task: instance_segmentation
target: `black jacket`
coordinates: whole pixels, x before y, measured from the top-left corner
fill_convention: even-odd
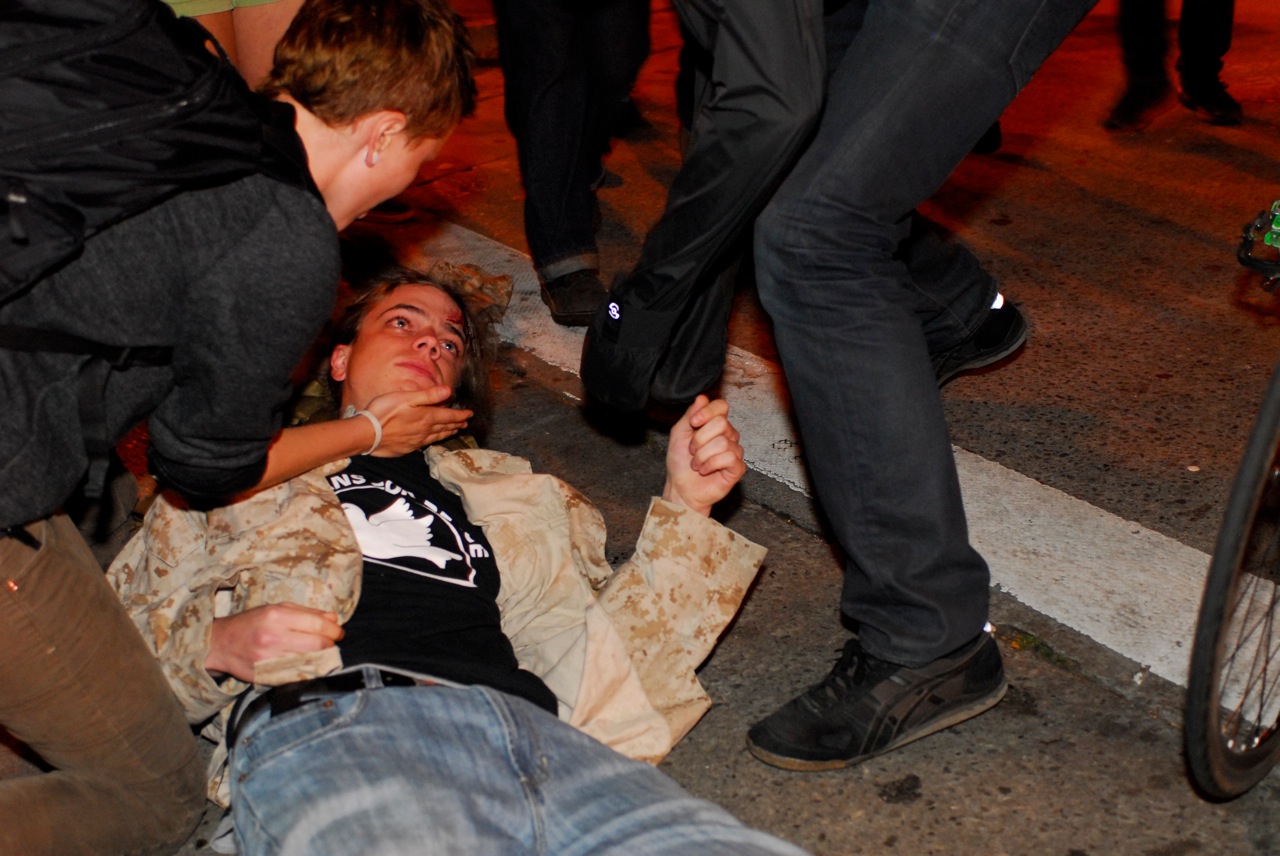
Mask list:
[[[319,195],[256,174],[218,188],[184,193],[90,238],[82,255],[15,300],[0,305],[0,323],[57,331],[110,345],[173,347],[171,364],[110,370],[106,377],[103,411],[108,441],[115,442],[138,421],[149,416],[152,470],[161,480],[197,502],[216,500],[253,485],[261,475],[268,443],[279,425],[292,368],[318,331],[332,305],[339,276],[338,235]],[[78,400],[80,368],[91,356],[0,349],[0,528],[40,519],[58,508],[74,490],[89,466]]]
[[[723,368],[728,314],[732,297],[732,277],[723,275],[736,258],[735,249],[801,150],[821,111],[825,70],[821,0],[675,0],[687,38],[704,48],[705,65],[698,68],[693,119],[684,165],[674,179],[662,217],[645,238],[640,260],[631,273],[614,283],[608,300],[595,316],[586,337],[580,377],[593,398],[622,410],[640,410],[650,396],[672,403],[686,403],[716,382]]]

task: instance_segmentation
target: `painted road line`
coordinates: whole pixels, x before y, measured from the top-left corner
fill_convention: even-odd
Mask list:
[[[1104,511],[976,455],[957,449],[957,462],[973,542],[990,563],[993,583],[1021,602],[1077,630],[1166,679],[1185,686],[1191,639],[1208,556],[1161,534]],[[451,223],[423,247],[426,256],[476,264],[492,272],[511,274],[516,288],[500,333],[503,339],[548,362],[576,374],[582,346],[582,331],[554,325],[540,299],[536,277],[527,255]],[[778,365],[732,347],[727,360],[723,389],[740,430],[748,464],[758,472],[808,494],[800,444],[789,419],[785,385]]]

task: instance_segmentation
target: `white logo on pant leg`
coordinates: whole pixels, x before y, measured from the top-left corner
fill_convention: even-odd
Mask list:
[[[621,312],[619,304],[615,302],[610,302],[608,305],[608,315],[615,320],[619,320]]]

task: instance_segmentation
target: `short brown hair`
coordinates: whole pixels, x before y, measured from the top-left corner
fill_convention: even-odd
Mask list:
[[[405,113],[409,138],[443,137],[475,109],[476,90],[472,75],[474,58],[461,17],[443,0],[305,0],[275,51],[273,68],[260,90],[270,96],[286,94],[331,127],[342,127],[378,110],[396,110]]]

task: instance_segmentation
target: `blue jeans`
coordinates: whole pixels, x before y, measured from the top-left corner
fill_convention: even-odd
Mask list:
[[[952,651],[979,633],[987,617],[989,573],[983,558],[970,546],[952,450],[922,323],[922,301],[933,300],[915,285],[897,249],[909,230],[910,212],[933,193],[1096,0],[869,0],[860,26],[830,78],[827,102],[815,138],[756,223],[757,278],[762,300],[772,319],[817,495],[847,556],[842,608],[859,626],[863,645],[872,655],[917,666]]]
[[[260,717],[245,724],[231,755],[231,792],[240,852],[247,854],[305,854],[309,856],[435,854],[624,854],[802,854],[798,848],[741,824],[721,808],[693,797],[649,765],[627,759],[527,702],[484,687],[430,687],[372,689],[334,695],[275,718]]]

